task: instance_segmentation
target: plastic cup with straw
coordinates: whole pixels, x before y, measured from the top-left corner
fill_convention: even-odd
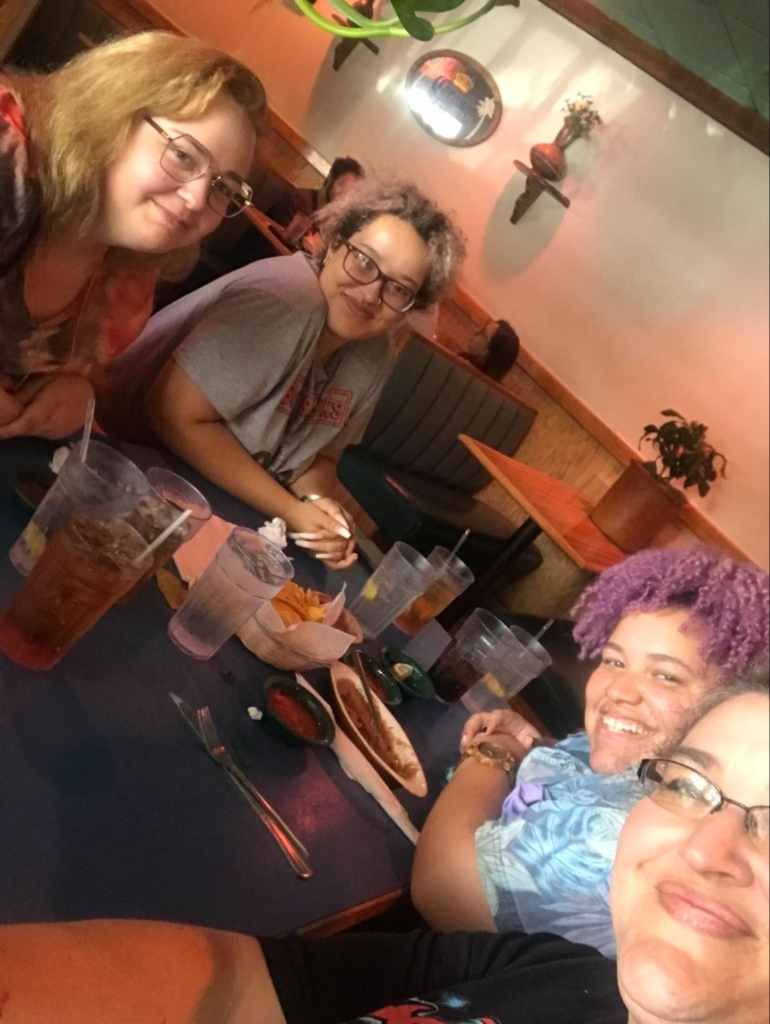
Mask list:
[[[153,562],[146,540],[117,513],[79,506],[52,536],[21,587],[0,619],[0,651],[17,664],[39,672],[53,667],[71,648],[136,582]]]
[[[457,557],[457,553],[471,531],[467,529],[451,551],[439,546],[435,548],[428,557],[428,562],[435,571],[436,577],[434,581],[395,621],[395,625],[403,632],[414,637],[433,619],[445,609],[474,582],[474,576],[470,569]]]

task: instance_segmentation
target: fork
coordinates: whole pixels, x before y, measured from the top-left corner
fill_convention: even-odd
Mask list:
[[[303,878],[310,878],[313,872],[308,862],[308,851],[297,837],[234,762],[230,754],[219,738],[209,709],[206,705],[197,711],[202,737],[211,757],[224,767],[232,782],[246,798],[260,818],[297,874]]]

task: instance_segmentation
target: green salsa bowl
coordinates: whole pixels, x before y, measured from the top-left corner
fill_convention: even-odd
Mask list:
[[[435,688],[429,675],[411,658],[399,649],[386,647],[382,651],[380,660],[387,670],[391,677],[406,694],[424,699],[431,699],[435,697]],[[402,679],[394,670],[394,666],[399,664],[407,665],[412,669],[412,673]]]
[[[265,705],[265,714],[270,723],[277,727],[277,731],[286,739],[317,745],[328,746],[334,741],[336,727],[329,714],[316,697],[293,679],[286,677],[273,677],[266,682],[264,687]]]

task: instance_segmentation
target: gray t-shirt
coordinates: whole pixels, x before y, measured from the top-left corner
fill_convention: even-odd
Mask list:
[[[260,261],[219,279],[163,309],[153,317],[140,338],[104,370],[97,387],[99,422],[111,433],[137,441],[152,441],[144,412],[145,395],[169,359],[173,357],[210,402],[242,445],[278,480],[286,484],[300,475],[322,449],[340,449],[360,439],[392,364],[392,349],[386,336],[348,343],[323,366],[315,359],[317,343],[328,313],[314,266],[303,253]]]

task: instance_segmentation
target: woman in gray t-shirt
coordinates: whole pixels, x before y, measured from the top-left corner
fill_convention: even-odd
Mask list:
[[[345,568],[355,560],[353,524],[341,506],[326,496],[336,476],[333,453],[360,439],[391,366],[390,335],[411,309],[426,308],[452,286],[464,254],[464,245],[452,221],[410,183],[367,180],[318,213],[321,244],[314,260],[301,253],[249,265],[179,300],[153,317],[141,338],[109,367],[99,387],[99,420],[110,432],[139,441],[159,440],[213,482],[268,515],[283,517],[297,540],[333,569]]]

